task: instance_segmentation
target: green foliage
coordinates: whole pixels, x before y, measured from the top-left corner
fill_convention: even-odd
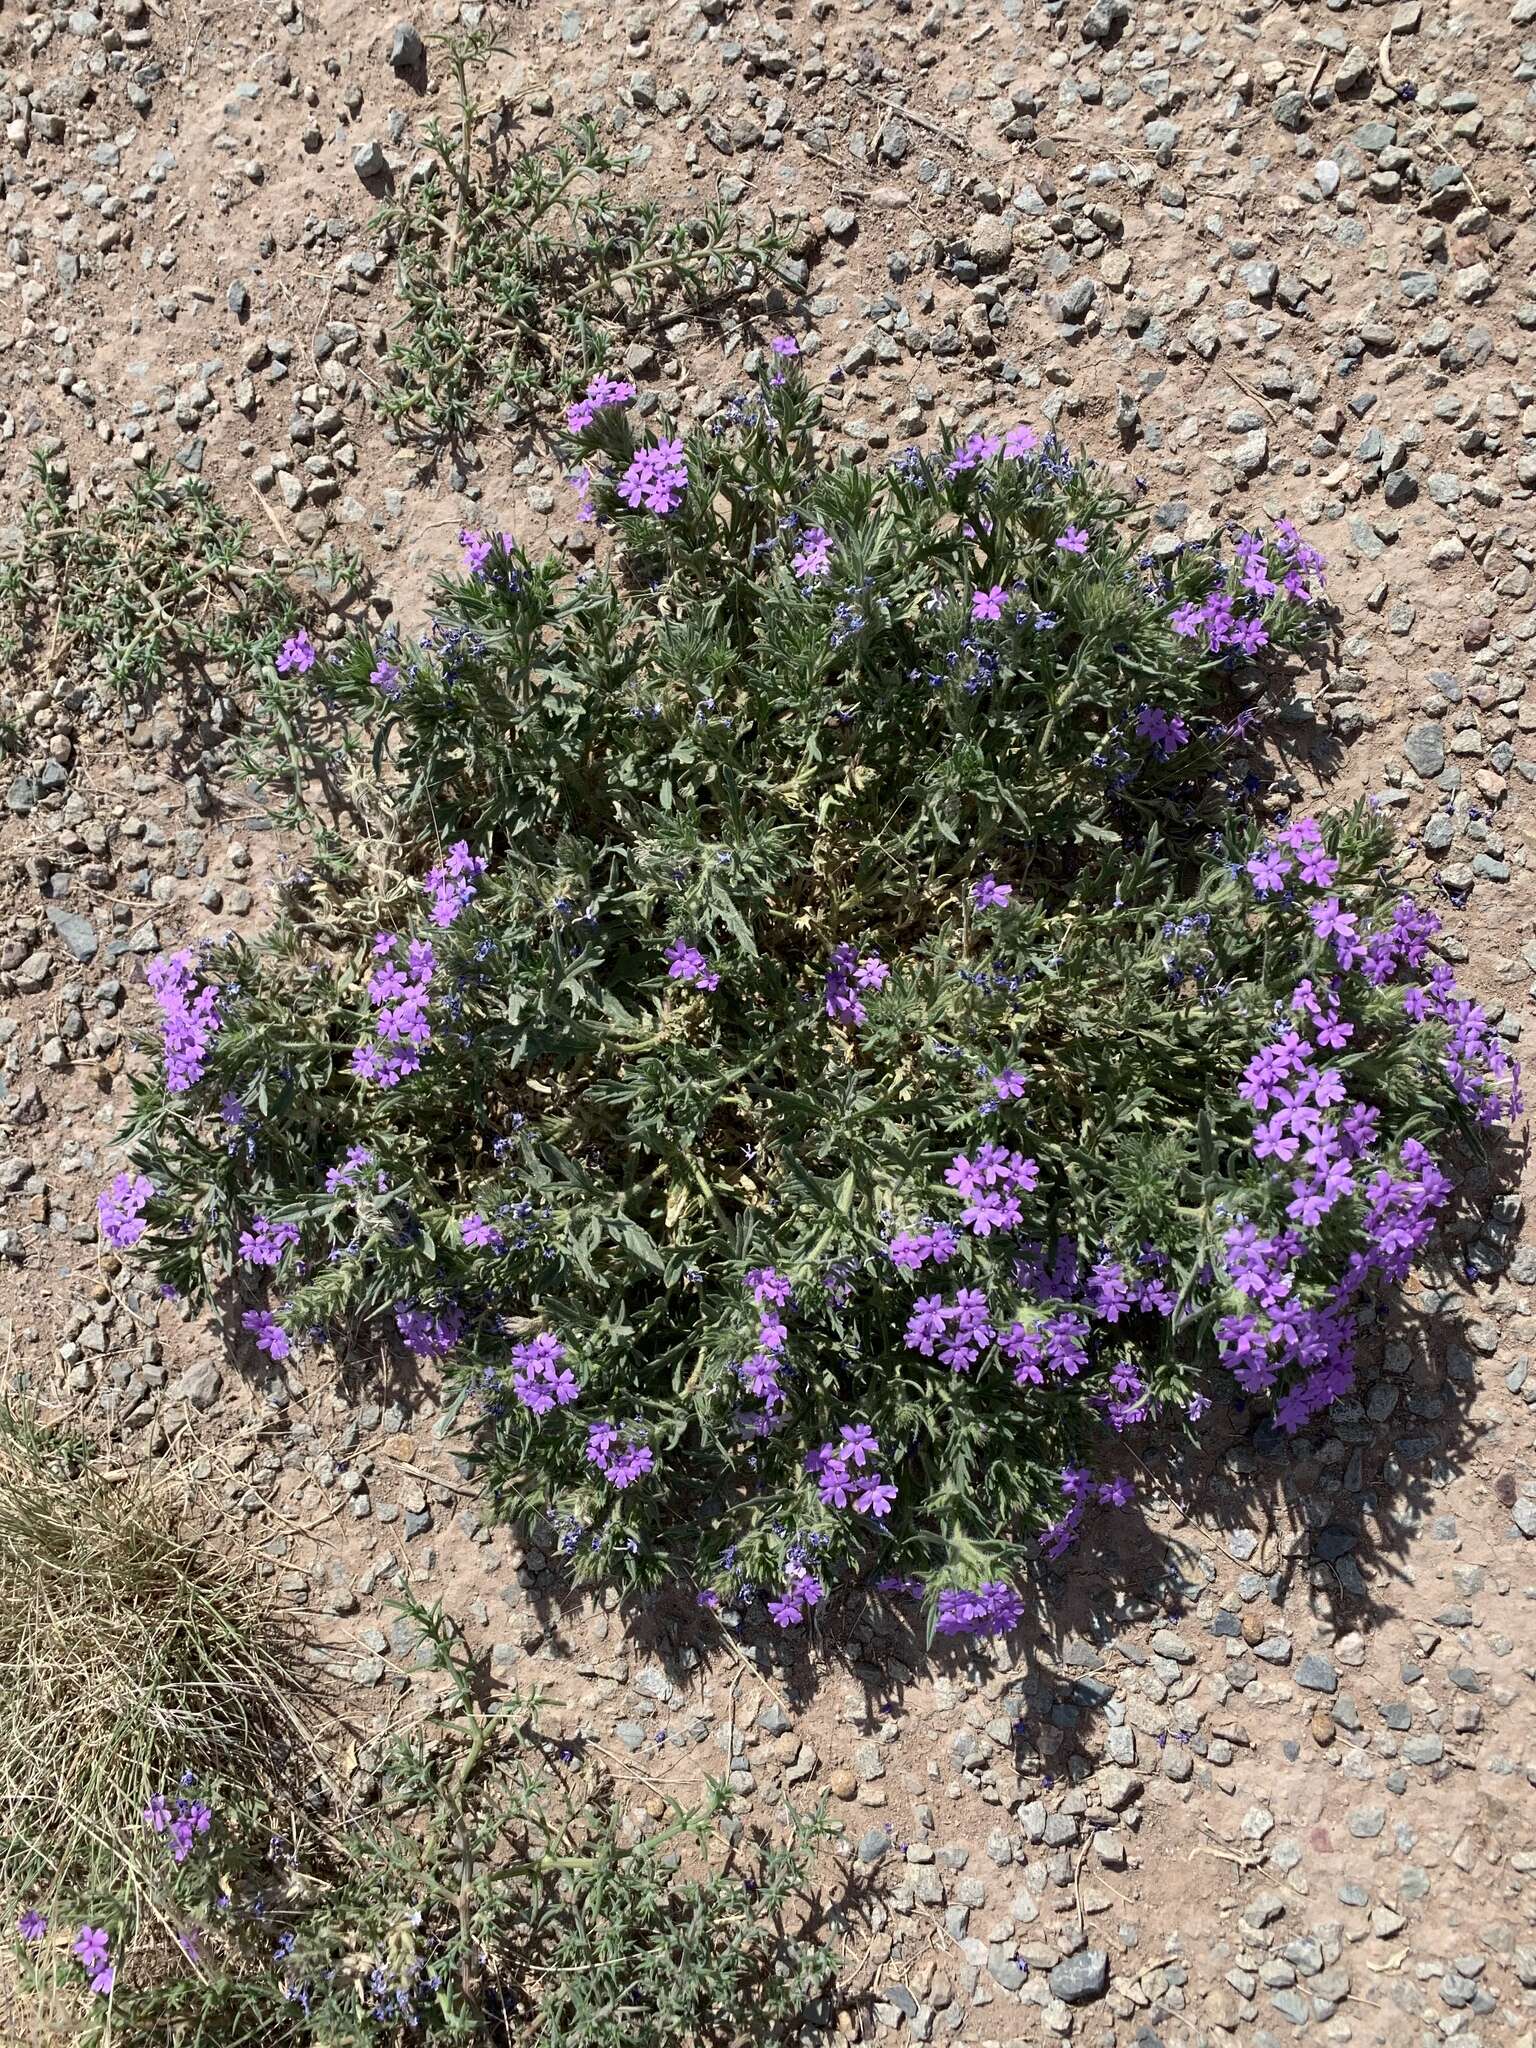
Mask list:
[[[928,1595],[939,1628],[1006,1622],[1016,1607],[1004,1581],[1072,1536],[1092,1499],[1122,1500],[1121,1439],[1180,1427],[1226,1389],[1272,1394],[1287,1429],[1347,1394],[1376,1289],[1403,1272],[1446,1188],[1421,1146],[1495,1115],[1508,1062],[1427,950],[1435,925],[1392,886],[1390,829],[1367,810],[1277,830],[1252,802],[1233,704],[1264,686],[1239,649],[1294,650],[1313,632],[1315,555],[1283,521],[1270,539],[1163,547],[1099,474],[1023,430],[871,471],[816,456],[816,397],[779,357],[759,386],[691,435],[645,442],[610,392],[581,438],[579,485],[616,540],[608,567],[575,576],[475,535],[420,645],[359,643],[280,702],[299,797],[324,773],[346,786],[354,829],[316,835],[309,888],[270,940],[179,962],[170,1023],[203,1006],[193,1073],[145,1082],[129,1133],[146,1188],[142,1248],[165,1278],[200,1298],[228,1280],[266,1346],[386,1335],[443,1364],[495,1506],[554,1519],[574,1570],[641,1584],[692,1577],[708,1600],[767,1596],[776,1621],[799,1619],[831,1580],[879,1563]],[[1260,1129],[1271,1059],[1296,1078],[1299,1124]]]
[[[149,706],[171,686],[197,694],[237,692],[265,668],[314,598],[299,588],[296,570],[261,561],[249,525],[229,514],[198,480],[173,483],[164,468],[137,472],[119,497],[77,505],[55,464],[42,455],[34,461],[36,488],[22,509],[20,549],[0,567],[0,663],[23,688],[44,677],[84,681],[117,698]],[[357,565],[333,550],[323,561],[298,565],[311,584],[334,591],[357,579]]]
[[[434,120],[425,138],[436,162],[381,211],[377,222],[394,252],[404,319],[388,350],[389,383],[379,400],[386,416],[435,441],[463,439],[481,425],[544,417],[606,360],[619,338],[651,333],[688,313],[707,313],[764,279],[782,249],[776,235],[748,233],[733,212],[718,203],[700,215],[673,221],[659,205],[621,190],[629,159],[602,139],[594,122],[579,122],[559,141],[524,148],[506,102],[491,105],[480,97],[483,67],[500,46],[479,30],[442,45],[452,79],[453,121],[447,128]]]

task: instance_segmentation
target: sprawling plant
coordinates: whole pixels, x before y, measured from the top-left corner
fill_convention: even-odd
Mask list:
[[[378,1332],[442,1364],[498,1506],[552,1517],[576,1569],[647,1582],[690,1574],[706,1604],[757,1595],[789,1626],[840,1576],[869,1568],[924,1598],[939,1630],[1008,1626],[1026,1557],[1063,1546],[1092,1506],[1127,1501],[1124,1443],[1155,1469],[1157,1439],[1239,1387],[1294,1431],[1352,1386],[1356,1341],[1382,1285],[1402,1278],[1449,1187],[1431,1149],[1497,1119],[1514,1091],[1502,1046],[1432,952],[1436,921],[1392,884],[1390,830],[1366,809],[1323,822],[1254,806],[1239,756],[1265,650],[1295,650],[1314,627],[1321,560],[1293,529],[1162,549],[1100,476],[1024,425],[872,469],[817,456],[816,401],[784,339],[758,383],[696,433],[640,432],[632,387],[600,376],[570,414],[583,509],[614,537],[608,568],[577,574],[475,533],[424,638],[288,659],[287,730],[306,703],[366,828],[265,941],[176,954],[153,970],[167,1054],[132,1118],[133,1168],[103,1200],[106,1232],[195,1296],[226,1280],[266,1352]]]
[[[462,1639],[440,1611],[407,1601],[404,1619],[420,1638],[416,1659],[450,1681],[439,1706],[378,1754],[377,1796],[341,1811],[316,1779],[307,1798],[278,1792],[272,1771],[230,1777],[169,1770],[134,1817],[131,1903],[107,1873],[72,1865],[51,1872],[44,1895],[23,1892],[12,1945],[22,1987],[79,2020],[70,2037],[88,2048],[413,2048],[424,2042],[555,2048],[734,2048],[802,2037],[800,2025],[827,2021],[832,1952],[803,1931],[811,1851],[832,1830],[822,1811],[789,1817],[779,1838],[753,1839],[738,1827],[729,1850],[717,1822],[731,1795],[719,1782],[697,1808],[672,1803],[657,1824],[643,1823],[597,1760],[538,1732],[542,1698],[511,1693],[486,1710]]]

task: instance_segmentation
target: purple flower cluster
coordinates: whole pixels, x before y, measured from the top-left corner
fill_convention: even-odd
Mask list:
[[[768,1614],[779,1628],[784,1629],[800,1624],[810,1610],[824,1597],[825,1589],[821,1580],[804,1569],[789,1573],[783,1594],[766,1601]]]
[[[860,956],[854,945],[843,943],[835,949],[825,978],[824,997],[826,1016],[852,1029],[866,1022],[867,1012],[859,994],[879,991],[888,981],[890,970],[876,951]]]
[[[488,566],[499,549],[504,561],[516,545],[512,535],[503,532],[498,538],[464,527],[459,534],[462,565],[467,574],[479,578],[484,576]]]
[[[264,1310],[251,1310],[242,1315],[242,1327],[254,1336],[258,1348],[276,1361],[287,1358],[293,1349],[290,1335],[271,1312]]]
[[[317,651],[308,631],[301,629],[285,641],[276,658],[275,667],[278,674],[287,674],[291,672],[306,674],[314,668],[317,660]]]
[[[352,1054],[351,1069],[360,1078],[389,1088],[420,1069],[420,1051],[432,1040],[427,1011],[429,992],[438,963],[430,941],[414,941],[407,947],[403,966],[397,956],[398,940],[393,935],[378,934],[372,943],[376,963],[367,983],[367,995],[376,1012],[373,1028],[383,1045],[362,1045]]]
[[[462,1340],[465,1328],[464,1312],[454,1303],[446,1303],[430,1308],[403,1301],[395,1306],[395,1321],[400,1337],[411,1352],[417,1356],[441,1358],[453,1351]]]
[[[616,1489],[623,1490],[654,1469],[654,1459],[649,1447],[623,1431],[614,1422],[604,1421],[590,1425],[584,1455]]]
[[[467,842],[461,840],[450,847],[445,861],[432,867],[427,874],[424,886],[429,898],[431,921],[439,928],[449,928],[477,894],[474,881],[486,871],[486,858],[471,854]]]
[[[98,1195],[98,1220],[101,1233],[108,1243],[118,1250],[129,1250],[139,1242],[148,1226],[142,1212],[155,1191],[148,1177],[121,1171],[108,1187]]]
[[[192,1851],[196,1838],[209,1832],[212,1817],[210,1809],[203,1803],[180,1794],[172,1801],[167,1795],[156,1793],[143,1813],[144,1823],[156,1833],[169,1836],[174,1860],[177,1864],[184,1863]]]
[[[825,1442],[805,1458],[805,1472],[816,1479],[821,1504],[841,1510],[851,1506],[856,1513],[867,1514],[878,1520],[886,1517],[897,1497],[897,1486],[887,1481],[873,1463],[880,1453],[880,1444],[868,1424],[842,1425],[837,1443]]]
[[[239,1242],[239,1255],[242,1261],[253,1266],[277,1267],[288,1251],[300,1243],[300,1231],[294,1223],[287,1221],[276,1222],[264,1214],[256,1214],[249,1229],[242,1233]]]
[[[945,476],[950,479],[977,468],[1001,454],[1007,461],[1020,462],[1035,454],[1041,446],[1040,434],[1027,424],[1019,423],[1010,428],[1001,436],[983,431],[973,432],[958,446],[946,465]]]
[[[976,1236],[987,1237],[993,1232],[1016,1228],[1023,1218],[1019,1196],[1033,1192],[1039,1185],[1038,1163],[1000,1146],[985,1144],[978,1148],[974,1159],[957,1153],[944,1179],[967,1202],[960,1219]]]
[[[659,516],[666,516],[680,504],[689,480],[682,437],[676,437],[638,448],[618,483],[618,495],[633,508],[642,508]]]
[[[145,976],[161,1012],[167,1089],[171,1094],[185,1093],[201,1078],[212,1040],[221,1026],[218,1010],[219,989],[211,984],[198,989],[194,953],[189,949],[154,959]]]
[[[985,1581],[974,1589],[946,1588],[937,1595],[934,1624],[936,1634],[1001,1635],[1018,1627],[1024,1616],[1023,1601],[1015,1589],[1002,1581]]]
[[[1042,1554],[1053,1561],[1059,1559],[1076,1538],[1079,1528],[1091,1504],[1112,1507],[1125,1507],[1134,1497],[1134,1486],[1129,1479],[1119,1475],[1107,1482],[1095,1483],[1089,1470],[1078,1467],[1067,1467],[1061,1473],[1061,1489],[1068,1502],[1066,1512],[1042,1531],[1038,1540]]]
[[[1339,861],[1328,853],[1317,821],[1309,817],[1293,821],[1246,863],[1246,870],[1257,894],[1280,893],[1293,871],[1301,882],[1310,886],[1327,887],[1339,872]]]
[[[711,969],[703,953],[697,947],[678,937],[666,948],[665,957],[668,964],[668,978],[711,992],[719,988],[719,972]]]
[[[1169,758],[1189,742],[1189,730],[1183,719],[1177,716],[1171,716],[1159,707],[1143,706],[1138,711],[1134,729],[1138,737],[1151,743],[1164,758]]]
[[[355,1191],[363,1170],[374,1163],[375,1156],[370,1148],[359,1145],[348,1146],[343,1165],[328,1168],[324,1183],[326,1195],[334,1196],[339,1193]],[[380,1192],[385,1184],[382,1173],[378,1177]]]
[[[601,410],[628,406],[636,396],[636,386],[628,380],[611,378],[600,372],[589,381],[583,398],[569,405],[566,413],[567,427],[572,434],[579,434],[587,429]]]
[[[1177,635],[1195,640],[1203,635],[1209,652],[1231,651],[1251,657],[1270,640],[1260,611],[1245,614],[1237,608],[1252,602],[1259,605],[1280,596],[1302,604],[1311,603],[1323,583],[1324,556],[1301,539],[1292,521],[1276,521],[1274,546],[1282,561],[1278,582],[1271,571],[1268,550],[1259,535],[1239,533],[1234,548],[1236,560],[1229,587],[1218,586],[1202,601],[1185,601],[1170,614],[1169,623]]]
[[[910,1310],[904,1336],[906,1347],[926,1357],[936,1356],[954,1372],[968,1373],[997,1336],[986,1291],[979,1288],[961,1288],[952,1302],[946,1302],[940,1293],[917,1297]]]
[[[947,1264],[957,1253],[960,1241],[957,1232],[947,1223],[927,1224],[916,1230],[901,1230],[892,1237],[887,1249],[890,1260],[899,1270],[916,1272],[929,1262],[938,1265]]]
[[[1289,1382],[1275,1405],[1276,1421],[1292,1433],[1353,1386],[1358,1299],[1372,1283],[1402,1279],[1427,1240],[1451,1185],[1420,1141],[1405,1138],[1393,1161],[1379,1145],[1379,1114],[1372,1105],[1351,1101],[1341,1071],[1318,1057],[1347,1043],[1355,1028],[1341,1017],[1333,993],[1322,999],[1309,981],[1299,985],[1291,1006],[1302,1028],[1288,1026],[1249,1060],[1238,1091],[1254,1116],[1253,1154],[1291,1197],[1284,1208],[1288,1227],[1267,1232],[1241,1217],[1226,1231],[1223,1250],[1227,1283],[1244,1306],[1223,1316],[1215,1327],[1220,1356],[1246,1393],[1266,1393],[1286,1374]],[[1305,1275],[1315,1235],[1332,1215],[1346,1211],[1367,1248],[1353,1251],[1322,1296]],[[1419,943],[1414,925],[1405,920],[1411,946]]]
[[[1435,1020],[1445,1027],[1446,1041],[1443,1064],[1459,1101],[1475,1112],[1478,1122],[1486,1128],[1506,1118],[1518,1117],[1522,1107],[1519,1067],[1504,1048],[1481,1006],[1457,992],[1453,970],[1443,963],[1432,968],[1425,987],[1404,991],[1404,1012],[1416,1021]]]
[[[510,1357],[513,1393],[524,1407],[535,1415],[542,1415],[578,1399],[580,1389],[572,1371],[564,1365],[566,1347],[550,1333],[543,1332],[513,1348]]]
[[[779,1311],[791,1305],[792,1285],[771,1266],[749,1270],[745,1283],[759,1314],[754,1350],[733,1369],[751,1395],[763,1403],[765,1414],[771,1416],[783,1406],[785,1397],[779,1374],[786,1368],[782,1355],[789,1331]]]
[[[80,1928],[75,1940],[71,1945],[71,1951],[90,1977],[90,1989],[96,1995],[109,1996],[115,1984],[115,1966],[109,1959],[109,1937],[106,1930],[85,1925]]]
[[[800,545],[791,562],[792,573],[802,582],[818,579],[828,572],[832,548],[831,538],[822,527],[814,526],[805,530],[800,537]]]

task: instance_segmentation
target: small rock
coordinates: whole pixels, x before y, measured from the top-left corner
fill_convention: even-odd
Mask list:
[[[1296,1682],[1305,1689],[1331,1694],[1336,1691],[1338,1682],[1336,1671],[1331,1660],[1325,1655],[1318,1653],[1309,1653],[1303,1656],[1296,1670]]]
[[[217,1367],[209,1361],[189,1366],[168,1389],[167,1398],[172,1402],[186,1402],[201,1413],[213,1407],[219,1396],[222,1385],[222,1377]]]
[[[354,151],[352,161],[354,172],[365,182],[382,178],[388,169],[387,161],[382,145],[375,139],[362,144]]]
[[[415,73],[423,63],[425,53],[422,38],[412,23],[400,22],[394,28],[388,58],[391,67],[398,75],[409,75]]]
[[[1050,1970],[1048,1980],[1050,1991],[1068,2005],[1088,2003],[1103,1996],[1108,1986],[1109,1970],[1107,1952],[1090,1949],[1084,1949],[1058,1963]]]

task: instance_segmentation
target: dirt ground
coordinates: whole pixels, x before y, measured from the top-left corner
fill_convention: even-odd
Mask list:
[[[15,520],[40,448],[85,496],[107,497],[150,456],[201,476],[262,541],[354,546],[409,627],[465,523],[560,543],[575,505],[546,449],[511,432],[434,463],[382,424],[373,405],[386,333],[401,315],[371,220],[445,104],[433,36],[482,22],[505,46],[490,72],[530,142],[586,112],[639,155],[641,190],[797,219],[798,272],[773,310],[828,381],[832,439],[864,459],[978,420],[1048,422],[1120,477],[1142,476],[1167,532],[1289,514],[1324,552],[1343,627],[1335,660],[1288,709],[1275,745],[1302,785],[1393,810],[1415,888],[1438,901],[1466,979],[1520,1039],[1536,972],[1528,824],[1536,810],[1536,529],[1535,0],[1027,4],[1027,0],[431,6],[424,73],[391,68],[397,14],[370,4],[79,5],[0,15],[5,243],[0,278],[0,525]],[[1,707],[23,732],[0,825],[0,1314],[10,1382],[198,1492],[214,1540],[248,1545],[307,1622],[359,1730],[409,1712],[412,1642],[383,1606],[399,1574],[461,1616],[507,1679],[544,1685],[645,1801],[728,1770],[745,1816],[828,1795],[846,1830],[822,1897],[845,1962],[843,2034],[977,2042],[1503,2044],[1536,2039],[1536,1506],[1530,1323],[1536,1241],[1521,1242],[1524,1136],[1470,1185],[1449,1245],[1393,1312],[1362,1396],[1292,1445],[1233,1421],[1053,1581],[1043,1623],[975,1656],[926,1654],[889,1615],[856,1615],[795,1645],[569,1597],[544,1554],[482,1525],[426,1383],[277,1370],[102,1263],[93,1214],[146,1018],[145,961],[190,933],[259,928],[286,851],[252,797],[170,705],[140,719],[93,707],[44,660]],[[686,419],[734,382],[741,335],[681,327],[639,372]]]

